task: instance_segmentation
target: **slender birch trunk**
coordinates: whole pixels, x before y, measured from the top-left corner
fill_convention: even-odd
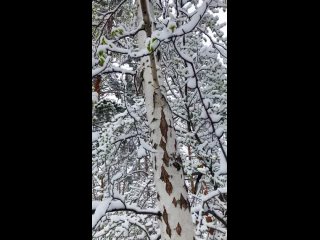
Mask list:
[[[179,240],[190,240],[194,239],[194,227],[192,221],[189,202],[182,169],[182,164],[181,159],[177,152],[177,146],[176,135],[173,126],[173,122],[172,113],[167,102],[164,91],[161,91],[164,81],[161,75],[161,71],[157,69],[157,63],[153,53],[151,55],[141,59],[141,64],[144,68],[143,73],[143,89],[147,113],[147,117],[151,133],[151,141],[156,152],[151,154],[151,159],[153,163],[153,167],[159,208],[162,215],[160,220],[161,236],[162,240],[170,239]],[[145,48],[145,41],[147,37],[151,37],[153,27],[152,18],[152,9],[148,0],[140,0],[138,16],[145,24],[145,31],[138,32],[138,43],[140,48]]]

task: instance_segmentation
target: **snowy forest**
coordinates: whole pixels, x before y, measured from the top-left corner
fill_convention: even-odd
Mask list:
[[[92,240],[136,239],[157,240],[203,240],[208,239],[227,240],[227,35],[226,30],[227,0],[92,0]]]

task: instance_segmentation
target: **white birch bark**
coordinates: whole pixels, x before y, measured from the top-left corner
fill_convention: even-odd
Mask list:
[[[147,113],[147,117],[151,133],[151,138],[152,144],[156,151],[155,153],[151,153],[151,158],[153,163],[153,167],[159,207],[162,215],[160,221],[161,235],[161,239],[190,240],[194,239],[194,227],[192,221],[189,202],[183,175],[181,159],[177,153],[177,147],[175,131],[174,132],[172,113],[167,102],[164,91],[161,91],[164,81],[161,75],[161,71],[157,69],[154,54],[141,58],[141,65],[143,68],[143,89]],[[151,21],[152,17],[152,11],[149,0],[138,0],[139,10],[138,14],[139,20],[143,20],[145,24],[145,31],[138,32],[138,40],[139,48],[145,48],[145,42],[146,38],[151,36],[153,25]]]

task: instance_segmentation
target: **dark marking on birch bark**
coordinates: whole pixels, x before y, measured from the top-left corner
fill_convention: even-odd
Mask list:
[[[169,164],[170,159],[166,150],[164,150],[163,161],[168,168]]]
[[[182,194],[180,196],[180,206],[181,210],[183,207],[184,209],[188,208],[188,204],[185,198],[184,198]]]
[[[155,170],[157,170],[157,162],[156,155],[154,158]]]
[[[163,219],[164,223],[165,221],[166,227],[166,232],[170,237],[171,239],[171,230],[168,220],[168,214],[164,206],[164,210],[162,215]]]
[[[174,159],[179,163],[182,164],[182,160],[180,155],[176,155],[178,156]]]
[[[169,195],[169,197],[172,192],[173,188],[171,183],[168,179],[168,182],[166,184],[166,190]]]
[[[166,121],[165,116],[163,110],[163,109],[162,107],[161,114],[160,125],[161,135],[164,136],[165,140],[167,140],[167,137],[168,125]]]
[[[165,169],[165,168],[162,164],[161,169],[161,174],[160,178],[164,183],[165,181],[166,187],[165,185],[166,191],[169,195],[172,193],[173,187],[169,179],[169,175]]]
[[[186,200],[187,202],[187,206],[188,204],[189,213],[191,210],[191,205],[188,199]]]
[[[99,76],[96,76],[95,80],[93,82],[94,87],[94,91],[98,93],[98,97],[100,95],[100,91],[101,87],[100,89],[101,81],[101,75],[97,75]]]
[[[157,195],[157,200],[160,201],[160,196],[158,192]]]
[[[166,143],[164,142],[162,138],[161,137],[160,143],[160,147],[165,151],[166,151]]]
[[[161,167],[161,174],[160,179],[165,182],[165,180],[169,178],[169,176],[163,165]]]
[[[164,137],[164,138],[167,142],[167,136],[168,126],[166,121],[165,118],[164,113],[162,108],[161,113],[160,126],[161,134],[162,136],[160,142],[160,147],[164,150],[163,161],[168,168],[170,159],[166,149],[166,141],[165,143],[162,137]]]
[[[180,237],[181,235],[181,233],[182,229],[179,223],[179,221],[176,228],[176,232],[177,232]]]
[[[153,96],[153,109],[155,109],[156,99],[156,93],[154,91]]]
[[[174,196],[172,203],[173,203],[176,208],[177,205],[177,201]]]
[[[154,143],[153,148],[156,149],[157,149],[157,143]]]
[[[181,167],[179,163],[178,162],[174,162],[173,165],[177,170],[178,171],[180,171]]]

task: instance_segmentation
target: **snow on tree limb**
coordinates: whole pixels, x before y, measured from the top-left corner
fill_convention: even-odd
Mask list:
[[[92,228],[94,228],[102,217],[108,212],[125,211],[129,211],[133,212],[137,214],[144,214],[160,216],[161,215],[159,211],[159,210],[152,208],[148,209],[140,209],[139,207],[131,205],[126,205],[123,200],[119,199],[115,199],[109,198],[103,201],[93,201],[92,204],[92,208],[93,212],[92,217]]]

